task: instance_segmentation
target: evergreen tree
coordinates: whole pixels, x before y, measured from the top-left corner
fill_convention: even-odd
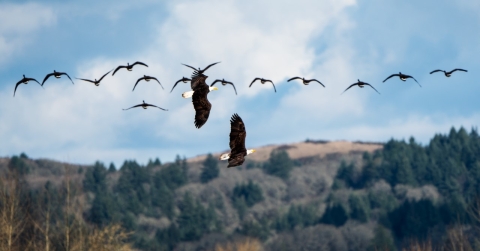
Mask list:
[[[240,198],[233,200],[233,205],[237,211],[240,220],[243,220],[246,213],[248,209],[248,207],[245,201],[244,197],[240,197]]]
[[[429,229],[437,224],[441,223],[440,211],[430,200],[422,199],[421,201],[412,201],[406,200],[400,207],[389,213],[388,217],[392,225],[392,229],[396,236],[401,239],[406,238],[413,238],[419,240],[425,240]]]
[[[149,168],[157,166],[160,166],[161,164],[161,162],[158,157],[154,160],[153,162],[150,158],[147,164],[148,169]]]
[[[356,188],[357,186],[357,177],[358,175],[353,164],[354,163],[351,163],[347,165],[345,161],[342,160],[342,161],[339,168],[337,172],[336,179],[344,181],[344,182],[347,187]]]
[[[363,160],[364,164],[362,170],[361,177],[359,183],[360,187],[364,187],[368,186],[374,182],[381,178],[378,168],[374,161],[375,157],[379,159],[379,155],[378,150],[373,158],[372,157],[367,151],[363,155]]]
[[[259,185],[255,184],[250,180],[249,180],[247,184],[242,184],[238,185],[238,183],[234,188],[232,194],[232,200],[234,201],[238,199],[243,198],[243,199],[248,207],[252,207],[255,204],[262,201],[264,199],[261,187]]]
[[[368,205],[364,200],[359,197],[355,195],[350,195],[349,199],[350,211],[350,218],[358,221],[362,223],[366,223],[368,221],[369,217],[369,209]]]
[[[194,201],[190,193],[186,193],[180,206],[181,213],[177,218],[177,222],[179,226],[180,234],[182,240],[189,241],[198,240],[202,235],[203,230],[201,228],[201,223],[199,217],[200,213],[197,209]]]
[[[415,181],[413,171],[410,164],[409,160],[404,156],[405,157],[400,157],[400,159],[397,164],[395,168],[395,172],[394,176],[393,185],[401,184],[410,185],[415,185]]]
[[[213,207],[209,210],[205,209],[199,202],[195,202],[190,194],[191,193],[186,193],[180,206],[181,213],[177,218],[177,223],[179,227],[181,240],[186,241],[192,241],[197,240],[201,238],[203,234],[209,233],[216,230],[217,223],[215,211],[214,212]]]
[[[164,183],[159,183],[158,187],[154,187],[151,191],[152,191],[152,205],[160,208],[162,211],[168,218],[173,219],[174,215],[174,198],[173,194]]]
[[[89,211],[89,221],[100,227],[105,226],[110,224],[114,222],[115,216],[115,209],[116,207],[114,202],[111,198],[110,194],[104,192],[96,194],[91,207]]]
[[[380,225],[379,225],[375,228],[374,233],[374,237],[371,242],[371,244],[368,249],[370,251],[384,250],[385,251],[395,251],[396,249],[393,237],[389,231],[387,229]]]
[[[238,231],[237,232],[243,235],[252,237],[257,238],[263,241],[265,241],[270,235],[270,231],[268,226],[268,222],[265,218],[261,218],[259,222],[252,221],[248,221],[242,222],[241,228],[236,230]]]
[[[136,215],[144,212],[145,208],[149,206],[151,201],[149,194],[146,189],[146,185],[150,183],[150,177],[148,172],[146,168],[140,167],[136,161],[125,161],[120,170],[120,176],[116,185],[114,189],[118,194],[117,201],[120,207],[125,210],[132,212]]]
[[[84,191],[87,191],[92,192],[96,194],[105,192],[107,187],[106,182],[106,172],[107,172],[102,162],[96,161],[93,167],[94,168],[88,168],[86,172],[85,173],[85,177],[83,181],[83,187]]]
[[[25,159],[28,159],[24,157],[13,156],[10,160],[8,167],[11,171],[18,173],[20,175],[24,175],[29,173],[30,171],[30,167],[26,164]]]
[[[467,211],[467,205],[460,194],[456,196],[452,196],[449,200],[442,204],[439,210],[442,221],[446,224],[461,224],[468,223],[470,214]]]
[[[369,203],[368,203],[372,209],[380,209],[385,212],[389,212],[397,207],[397,201],[395,197],[392,193],[388,192],[373,191],[369,191],[368,196]]]
[[[272,175],[279,177],[283,179],[288,179],[290,171],[293,169],[293,162],[290,158],[288,154],[285,150],[281,150],[279,151],[273,151],[271,152],[269,160],[264,165],[264,170],[267,174]]]
[[[167,229],[160,229],[156,231],[155,237],[156,241],[160,244],[161,247],[166,247],[163,249],[158,249],[161,250],[174,250],[174,248],[180,241],[181,236],[180,235],[180,231],[176,225],[172,223]]]
[[[300,205],[298,206],[292,205],[289,210],[285,215],[278,217],[274,223],[274,228],[278,231],[294,230],[297,226],[301,227],[305,227],[313,225],[318,222],[318,218],[316,214],[316,207],[312,205],[304,206]]]
[[[211,180],[218,177],[220,171],[218,167],[218,160],[212,156],[213,155],[209,153],[206,159],[203,163],[204,168],[203,169],[201,173],[200,179],[202,183],[207,183]]]
[[[109,166],[108,171],[109,172],[111,173],[116,172],[116,168],[113,162],[111,162]]]
[[[320,221],[322,223],[327,224],[334,225],[338,227],[344,225],[348,218],[347,212],[343,206],[339,203],[334,203],[336,204],[330,205],[328,206],[325,212]]]
[[[186,162],[186,158],[182,159],[177,155],[175,162],[161,169],[161,170],[154,174],[153,182],[158,188],[160,183],[164,184],[172,191],[176,189],[181,186],[185,185],[188,181],[187,172],[188,168],[188,164]]]

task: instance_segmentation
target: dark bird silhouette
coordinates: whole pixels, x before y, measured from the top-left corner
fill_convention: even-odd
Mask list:
[[[412,78],[421,88],[421,86],[415,78],[409,75],[402,74],[400,71],[398,74],[393,74],[386,78],[383,82],[385,82],[389,79],[393,77],[399,76],[400,80],[405,81],[409,78]]]
[[[154,80],[158,82],[162,88],[163,89],[164,89],[160,82],[159,82],[157,78],[145,75],[144,76],[144,77],[139,78],[134,86],[133,90],[131,91],[135,91],[134,90],[137,85],[141,80],[145,80],[147,82],[151,81],[149,80]]]
[[[458,71],[469,72],[466,70],[457,68],[448,72],[443,70],[440,70],[438,69],[431,72],[429,73],[432,74],[436,72],[444,72],[444,73],[446,77],[450,77],[453,72]]]
[[[93,80],[85,79],[81,78],[77,78],[77,79],[89,82],[95,84],[95,86],[99,86],[99,85],[103,78],[111,72],[111,69],[110,71],[106,73],[98,80],[97,79]]]
[[[220,82],[222,82],[220,83],[224,86],[228,84],[232,85],[237,96],[237,92],[235,87],[233,83],[232,82],[226,81],[223,79],[222,80],[218,79],[214,81],[210,86],[211,88],[215,83]]]
[[[194,70],[193,76],[194,75],[202,75],[207,69],[216,64],[221,63],[219,62],[215,62],[217,63],[213,63],[209,65],[205,68],[203,70],[199,68],[197,69],[189,65],[183,64],[182,65],[186,66]]]
[[[73,81],[67,73],[63,72],[56,72],[54,69],[54,72],[46,75],[46,76],[43,81],[41,85],[43,86],[46,80],[52,76],[56,77],[54,78],[59,78],[63,75],[66,75],[71,81],[73,85],[74,83]]]
[[[246,132],[245,125],[242,119],[236,113],[232,115],[230,122],[231,125],[230,140],[229,144],[231,151],[230,153],[226,153],[221,155],[219,159],[222,160],[228,160],[229,163],[228,166],[229,167],[239,166],[243,164],[245,160],[245,156],[255,152],[255,149],[251,149],[247,150],[245,146]]]
[[[208,76],[201,74],[193,76],[191,82],[191,86],[193,91],[192,100],[193,105],[196,112],[195,119],[194,123],[196,128],[200,128],[207,122],[210,112],[212,106],[207,97],[207,96],[210,91],[210,87],[205,82]]]
[[[42,86],[37,80],[33,78],[28,78],[24,76],[26,75],[23,75],[23,78],[19,81],[16,83],[14,91],[14,95],[13,95],[14,97],[18,86],[21,84],[28,84],[29,81],[33,81],[37,82],[40,86]]]
[[[176,82],[172,88],[171,93],[173,90],[179,82],[188,83],[186,82],[191,81],[191,79],[183,77],[181,77],[183,78],[177,81]]]
[[[356,85],[361,88],[362,88],[366,85],[371,87],[373,89],[379,94],[380,94],[374,87],[367,83],[363,82],[358,79],[357,80],[358,82],[351,85],[343,92],[342,93],[342,94],[352,87]]]
[[[126,66],[122,65],[118,66],[114,71],[112,74],[112,76],[120,69],[125,68],[129,71],[132,71],[133,66],[138,65],[142,65],[147,67],[149,66],[144,63],[138,61],[130,65],[128,62]]]
[[[249,86],[249,88],[252,86],[255,81],[260,80],[261,84],[265,84],[267,82],[273,83],[272,84],[276,93],[276,89],[274,83],[270,80],[265,79],[261,78],[258,78],[258,77],[254,79]]]
[[[306,80],[305,78],[298,77],[294,77],[290,79],[286,82],[289,82],[296,79],[302,80],[302,81],[304,85],[308,85],[310,81],[311,82],[317,82],[324,87],[325,87],[321,82],[315,79]]]
[[[148,106],[158,108],[165,111],[169,111],[168,110],[154,105],[146,103],[143,100],[143,103],[141,104],[136,105],[126,109],[122,109],[125,110],[127,110],[138,107],[142,107],[143,109],[147,109],[147,107],[150,107]]]

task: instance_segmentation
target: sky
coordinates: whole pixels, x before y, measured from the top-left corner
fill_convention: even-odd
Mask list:
[[[294,143],[310,139],[318,140],[386,141],[392,138],[407,139],[412,136],[424,145],[437,133],[448,133],[451,127],[471,129],[480,123],[479,99],[480,51],[480,2],[472,0],[447,1],[443,0],[407,1],[363,0],[235,1],[231,0],[127,1],[53,1],[1,1],[0,9],[0,156],[18,155],[22,152],[33,158],[45,158],[80,164],[91,164],[97,160],[118,165],[125,160],[135,160],[141,164],[158,157],[163,162],[173,161],[177,155],[191,157],[202,154],[228,151],[230,118],[236,112],[242,117],[247,129],[246,148],[254,148],[272,144]],[[222,62],[205,71],[208,85],[216,79],[228,80],[236,84],[237,96],[231,86],[217,85],[219,89],[208,94],[213,109],[207,122],[200,130],[194,127],[194,111],[191,99],[183,99],[180,94],[190,90],[190,85],[181,83],[170,93],[173,84],[182,77],[190,77],[192,71],[181,63],[201,68],[218,61]],[[34,82],[19,85],[14,98],[14,86],[24,75],[40,81],[53,70],[65,72],[74,79],[74,85],[66,77],[48,79],[42,88]],[[132,71],[120,70],[114,76],[108,74],[98,86],[74,78],[97,79],[117,66],[136,61],[145,62],[149,67],[135,66]],[[169,110],[149,109],[122,110],[143,101]],[[290,77],[318,78],[326,88],[315,82],[305,86],[299,81],[286,82]],[[422,86],[410,79],[403,83],[398,77],[382,82],[386,77],[399,72],[413,76]],[[469,72],[456,72],[448,79],[442,73],[428,74],[435,69],[449,70],[461,67]],[[380,94],[369,88],[352,88],[340,94],[358,79],[371,84]],[[144,75],[157,77],[164,89],[156,82],[140,82],[132,93],[135,82]],[[270,84],[250,83],[256,77],[271,79],[277,88],[276,94]]]

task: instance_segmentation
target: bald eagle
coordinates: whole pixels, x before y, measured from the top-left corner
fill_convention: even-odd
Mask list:
[[[205,124],[208,119],[212,105],[207,98],[208,93],[211,91],[211,87],[208,86],[205,81],[208,76],[201,74],[196,74],[192,76],[191,84],[192,92],[192,101],[194,108],[196,112],[195,117],[195,121],[194,123],[196,128],[201,128]],[[214,86],[213,90],[217,90],[218,88]]]
[[[251,149],[247,150],[245,147],[245,143],[246,133],[245,126],[242,120],[239,115],[235,113],[232,116],[230,121],[231,125],[230,140],[230,146],[231,152],[223,154],[218,158],[221,160],[228,160],[229,163],[228,166],[229,167],[239,166],[243,164],[245,160],[244,157],[256,151],[255,149]]]

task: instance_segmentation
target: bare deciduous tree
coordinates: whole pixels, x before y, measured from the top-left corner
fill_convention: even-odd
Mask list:
[[[16,250],[16,248],[19,244],[18,242],[25,225],[26,220],[25,217],[25,213],[21,210],[22,205],[20,199],[19,177],[13,172],[8,172],[0,178],[0,251],[7,251]]]

